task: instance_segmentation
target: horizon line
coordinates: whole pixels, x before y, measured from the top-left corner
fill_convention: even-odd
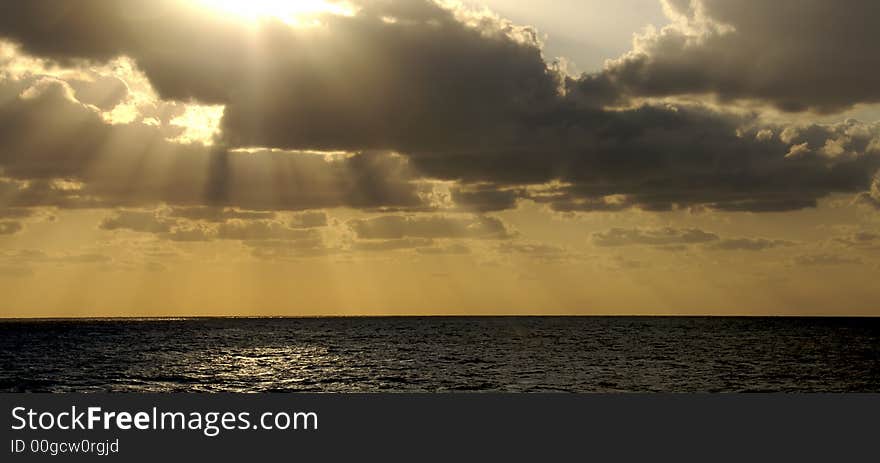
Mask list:
[[[143,321],[208,320],[234,319],[249,320],[294,319],[322,319],[373,318],[377,319],[386,318],[757,318],[793,318],[812,319],[817,318],[832,319],[836,318],[869,319],[880,318],[880,315],[848,315],[808,314],[801,315],[775,314],[758,315],[752,314],[422,314],[418,315],[412,314],[365,315],[347,314],[331,314],[327,315],[255,315],[251,316],[219,315],[141,316],[115,316],[31,317],[10,317],[0,316],[0,322],[33,321]]]

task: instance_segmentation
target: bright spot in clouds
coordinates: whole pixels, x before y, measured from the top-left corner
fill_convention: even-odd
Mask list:
[[[321,0],[198,0],[208,8],[240,17],[247,20],[252,21],[269,18],[275,18],[290,24],[301,25],[304,17],[326,14],[332,14],[350,16],[354,14],[353,7],[344,2]]]
[[[215,135],[219,133],[219,124],[224,112],[224,106],[220,105],[204,105],[188,104],[183,114],[171,120],[170,125],[179,127],[183,130],[180,135],[171,140],[182,143],[190,143],[197,142],[207,145],[212,145]]]

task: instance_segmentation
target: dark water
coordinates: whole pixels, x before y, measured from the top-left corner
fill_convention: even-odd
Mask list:
[[[0,322],[0,391],[574,391],[581,392],[640,391],[880,391],[880,319],[732,318],[526,318],[505,317],[499,318],[374,318],[123,320]]]

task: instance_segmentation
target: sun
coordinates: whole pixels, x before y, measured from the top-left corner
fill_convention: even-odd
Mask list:
[[[219,12],[236,16],[249,21],[256,21],[268,18],[277,19],[289,24],[300,25],[308,23],[307,18],[325,14],[352,16],[355,12],[352,6],[343,1],[325,0],[197,0],[206,7]]]

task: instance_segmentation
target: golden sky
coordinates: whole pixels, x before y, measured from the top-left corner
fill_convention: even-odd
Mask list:
[[[35,0],[6,7],[0,26],[0,317],[237,315],[546,314],[880,315],[880,175],[880,101],[877,11],[872,1],[855,1],[845,9],[831,1],[654,0],[528,2],[208,0],[54,2]]]

